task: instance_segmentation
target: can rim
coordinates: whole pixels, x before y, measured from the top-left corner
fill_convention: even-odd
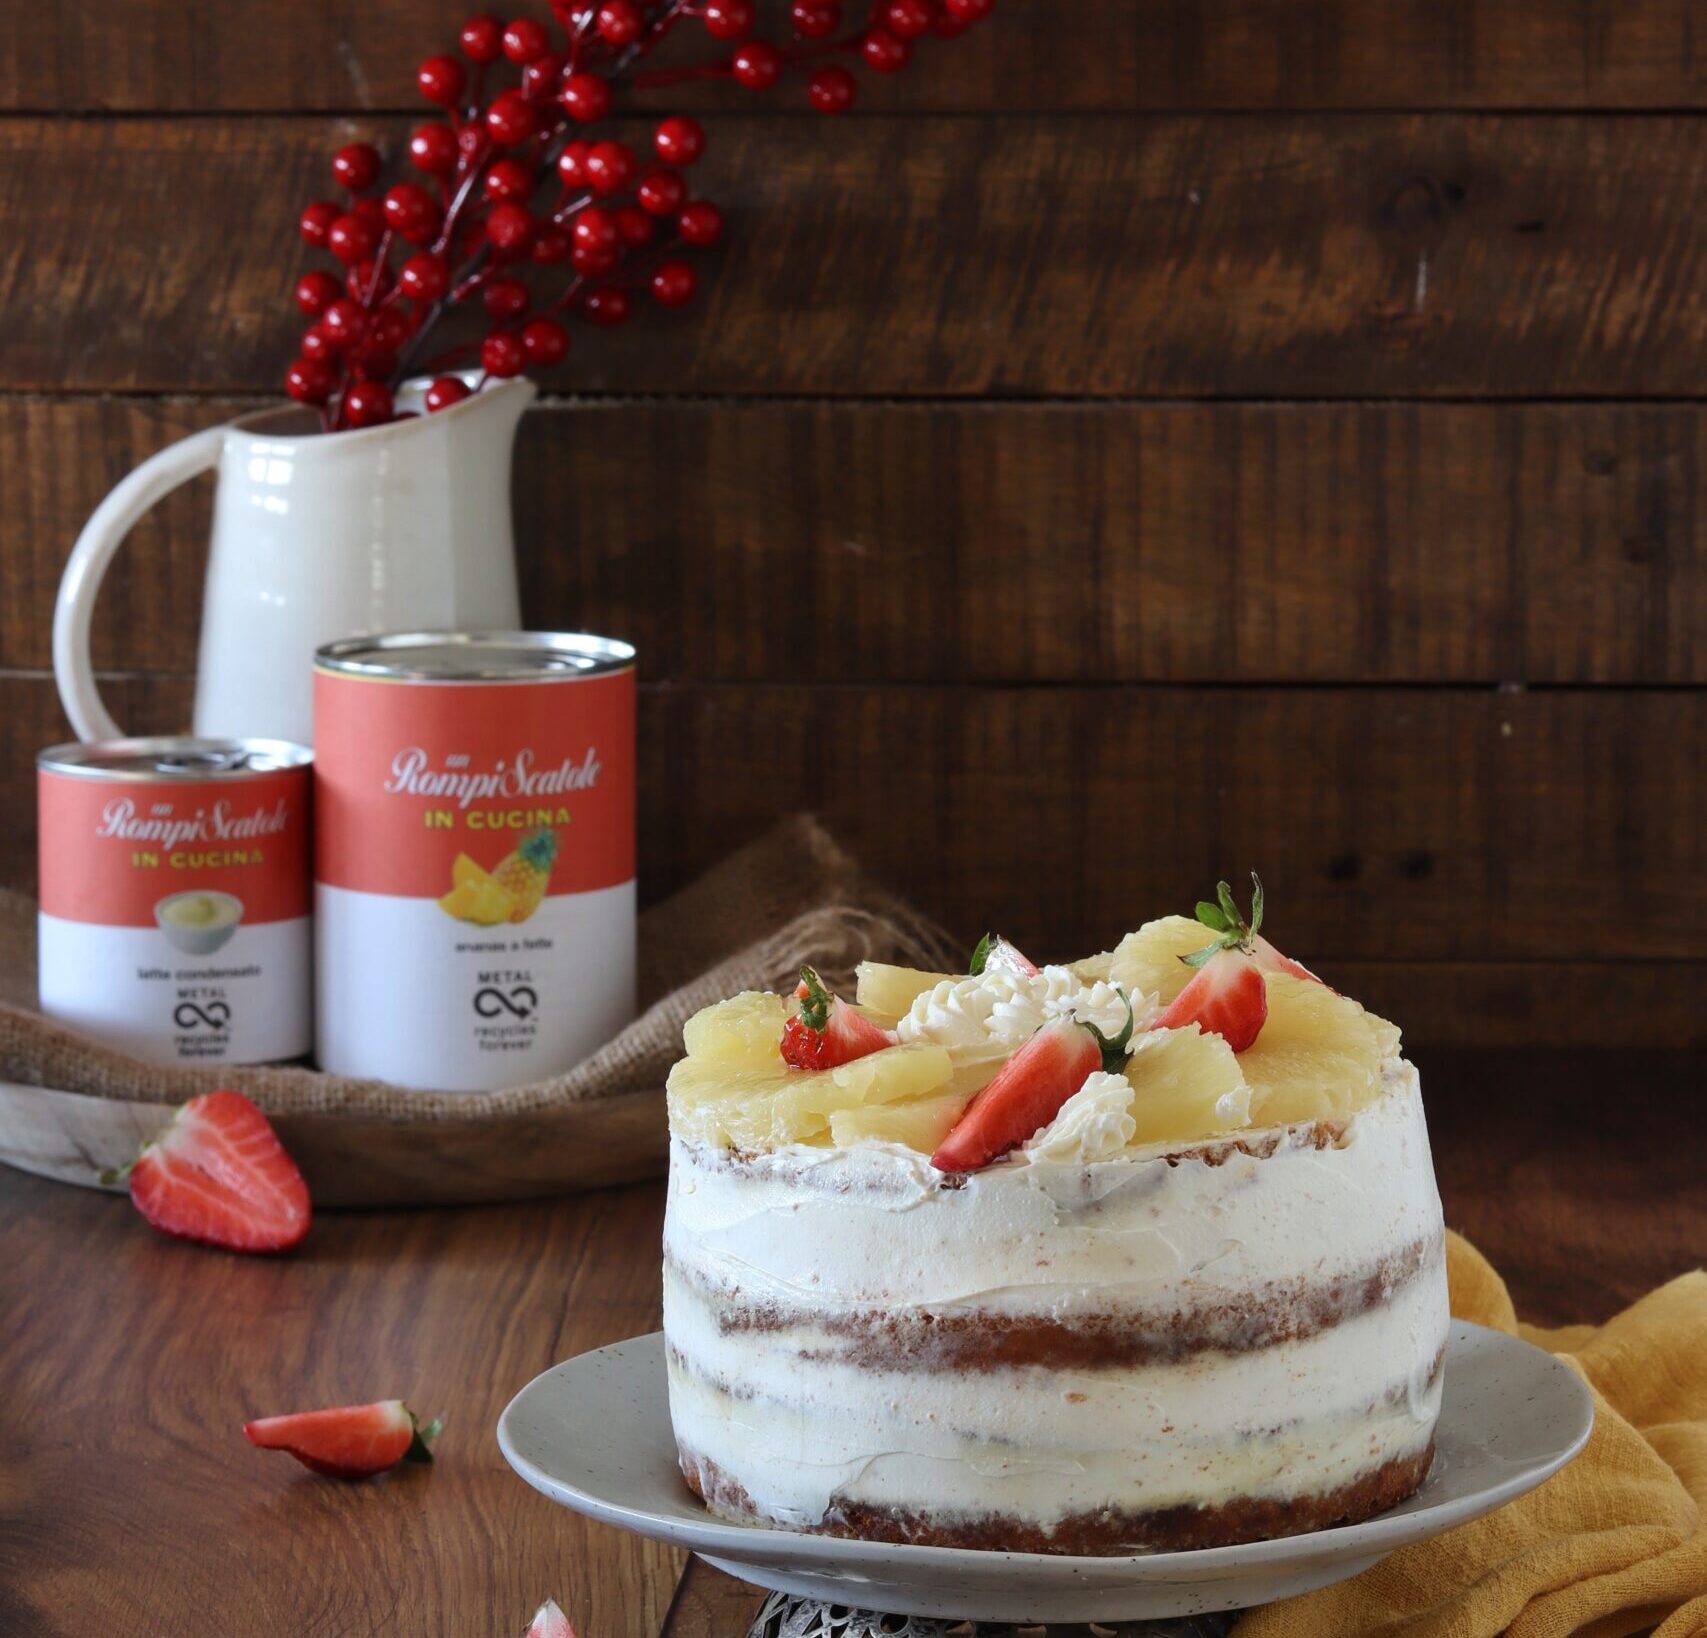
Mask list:
[[[313,752],[308,747],[280,739],[165,735],[128,737],[53,745],[39,752],[35,761],[40,771],[102,781],[139,781],[176,780],[191,782],[255,779],[311,765]]]
[[[315,655],[316,671],[380,679],[440,682],[532,682],[612,674],[633,668],[637,650],[626,641],[583,632],[546,632],[511,630],[415,631],[346,638],[320,646]],[[466,664],[446,658],[409,664],[409,653],[428,649],[466,656]]]

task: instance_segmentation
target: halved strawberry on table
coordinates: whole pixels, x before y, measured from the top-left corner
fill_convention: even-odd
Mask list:
[[[895,1038],[827,989],[817,972],[804,966],[795,994],[800,1006],[784,1025],[780,1047],[785,1062],[794,1068],[816,1071],[830,1069],[895,1045]]]
[[[567,1616],[554,1600],[548,1598],[536,1612],[523,1638],[577,1638],[574,1627]]]
[[[1052,1120],[1095,1070],[1117,1070],[1124,1065],[1134,1026],[1131,1004],[1127,999],[1127,1024],[1112,1040],[1094,1026],[1069,1017],[1054,1019],[1035,1031],[969,1105],[931,1158],[932,1167],[945,1172],[968,1172],[983,1167],[1031,1138]]]
[[[310,1227],[311,1205],[305,1180],[263,1114],[250,1100],[234,1090],[222,1089],[189,1099],[129,1166],[102,1174],[103,1183],[128,1182],[131,1199],[150,1225],[167,1234],[238,1251],[268,1253],[288,1250],[300,1243]]]
[[[431,1462],[431,1445],[442,1428],[442,1418],[422,1428],[403,1400],[391,1400],[255,1419],[244,1424],[244,1435],[259,1448],[286,1451],[311,1470],[333,1478],[360,1479],[388,1471],[404,1461]]]

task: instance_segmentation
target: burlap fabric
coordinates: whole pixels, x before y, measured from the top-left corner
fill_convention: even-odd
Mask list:
[[[100,1166],[128,1157],[135,1139],[165,1109],[215,1085],[235,1085],[273,1117],[323,1203],[372,1204],[411,1201],[503,1198],[625,1181],[659,1171],[666,1150],[662,1082],[681,1048],[681,1025],[697,1008],[741,990],[788,985],[807,960],[844,986],[858,960],[875,959],[937,969],[960,964],[944,932],[872,883],[813,819],[798,815],[719,864],[691,886],[641,914],[639,933],[639,1018],[595,1055],[564,1075],[488,1094],[446,1094],[331,1076],[305,1066],[221,1068],[151,1066],[97,1045],[44,1019],[35,1008],[35,903],[16,893],[0,893],[0,1083],[0,1158],[74,1181],[92,1181]]]

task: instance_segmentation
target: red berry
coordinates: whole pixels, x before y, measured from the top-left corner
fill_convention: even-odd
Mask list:
[[[514,319],[527,309],[530,299],[529,290],[520,280],[513,278],[502,278],[489,283],[482,292],[482,304],[490,317],[502,321]]]
[[[373,184],[380,172],[380,155],[371,145],[364,143],[353,143],[340,148],[333,156],[331,167],[334,181],[354,192],[361,192]]]
[[[483,184],[486,197],[492,201],[505,200],[524,202],[531,196],[535,183],[534,171],[528,166],[515,158],[499,158],[489,167],[485,175]]]
[[[339,283],[333,275],[323,270],[314,270],[302,276],[295,287],[295,298],[300,309],[309,316],[319,316],[340,293]]]
[[[404,263],[399,274],[399,284],[404,294],[416,300],[429,302],[437,300],[448,289],[449,277],[447,264],[440,258],[431,254],[421,253],[409,257]]]
[[[558,171],[560,179],[566,189],[575,189],[587,185],[586,161],[591,151],[592,144],[583,139],[575,139],[566,144],[558,159]]]
[[[686,186],[679,174],[668,170],[653,170],[642,179],[637,190],[637,199],[643,209],[655,216],[672,216],[680,210],[686,199]]]
[[[922,36],[929,31],[933,20],[933,10],[927,0],[891,0],[884,12],[884,20],[890,32],[903,40],[911,40]]]
[[[462,379],[447,376],[435,379],[423,393],[423,401],[428,413],[443,410],[470,397],[472,390]]]
[[[721,211],[709,201],[698,201],[685,206],[678,218],[678,232],[685,243],[697,247],[706,247],[716,242],[722,233],[723,219]]]
[[[530,248],[530,254],[533,261],[542,265],[556,265],[565,260],[571,253],[572,241],[570,234],[564,229],[553,224],[546,224],[538,230]]]
[[[581,210],[573,219],[572,232],[575,247],[606,253],[615,251],[619,246],[619,231],[613,214],[605,208],[594,206]]]
[[[615,249],[608,250],[576,244],[571,252],[571,262],[577,272],[587,277],[599,277],[613,271],[619,259],[619,252]]]
[[[899,71],[906,65],[911,53],[911,46],[884,27],[875,27],[868,30],[860,42],[860,51],[865,62],[873,71],[887,73]]]
[[[495,61],[500,54],[503,46],[504,29],[501,20],[490,15],[479,15],[469,19],[461,28],[459,42],[463,54],[474,62],[483,64]]]
[[[393,411],[393,399],[389,388],[377,379],[353,382],[346,390],[343,399],[343,417],[351,427],[360,428],[383,424],[391,419]]]
[[[679,260],[661,262],[651,273],[650,289],[654,299],[663,305],[671,307],[683,305],[693,297],[696,284],[696,276],[690,263]]]
[[[623,243],[632,248],[642,248],[651,241],[656,231],[656,220],[638,205],[626,204],[616,208],[615,217],[619,235]]]
[[[519,374],[525,366],[527,355],[520,338],[511,332],[497,331],[486,336],[481,347],[482,366],[488,374],[498,377],[510,377]]]
[[[797,0],[792,9],[791,18],[795,32],[803,38],[815,39],[824,38],[833,33],[840,20],[840,7],[829,0]]]
[[[486,225],[487,237],[500,251],[515,254],[525,251],[533,235],[534,221],[526,208],[513,202],[505,201],[494,205],[488,215]]]
[[[824,67],[813,72],[808,81],[808,94],[812,107],[822,114],[838,114],[844,112],[853,104],[856,94],[856,82],[852,73],[842,67]]]
[[[636,167],[633,153],[625,144],[613,141],[601,141],[592,146],[583,163],[583,169],[587,182],[594,192],[601,194],[617,193],[626,188],[633,179]]]
[[[370,316],[366,341],[370,346],[392,352],[401,348],[412,332],[411,324],[401,311],[394,307],[386,307]]]
[[[561,362],[569,350],[569,336],[563,325],[554,319],[542,316],[533,319],[523,326],[519,336],[529,362],[544,368],[550,368]]]
[[[372,197],[357,198],[351,203],[349,213],[373,228],[376,233],[383,232],[387,225],[382,201]]]
[[[317,200],[305,207],[299,219],[300,232],[305,241],[318,248],[325,247],[330,226],[343,213],[341,207],[331,201]]]
[[[555,93],[564,65],[560,57],[548,51],[524,65],[521,72],[520,89],[523,98],[531,103],[542,103],[551,100]]]
[[[367,315],[358,300],[342,295],[330,304],[322,316],[320,327],[332,341],[343,346],[352,345],[365,337],[367,326]]]
[[[440,175],[449,173],[456,167],[459,151],[456,135],[447,124],[428,124],[417,128],[411,137],[409,145],[410,158],[416,167],[430,174]]]
[[[548,48],[549,43],[546,29],[535,19],[526,17],[512,20],[505,28],[502,37],[502,52],[509,60],[517,64],[525,64],[542,55]]]
[[[953,39],[963,33],[968,25],[954,18],[945,11],[938,11],[933,18],[932,31],[935,36],[945,39]]]
[[[288,368],[285,380],[285,389],[290,397],[299,402],[315,404],[322,403],[331,393],[335,380],[333,369],[323,358],[299,357]]]
[[[406,182],[393,185],[384,196],[383,207],[387,224],[405,240],[417,244],[429,241],[437,231],[441,218],[440,208],[436,200],[418,184]]]
[[[502,146],[515,146],[527,140],[535,131],[537,122],[533,107],[515,91],[506,91],[497,96],[486,111],[485,119],[486,129],[494,141]]]
[[[774,84],[782,72],[783,60],[780,52],[774,45],[762,40],[753,40],[740,45],[731,58],[731,72],[738,83],[750,90],[764,90]]]
[[[329,360],[342,351],[342,344],[326,330],[323,325],[318,324],[311,327],[303,336],[299,350],[303,357]]]
[[[605,117],[611,106],[611,93],[608,81],[597,75],[589,73],[575,73],[566,80],[559,94],[559,100],[566,113],[578,123],[590,123]]]
[[[644,16],[636,0],[607,0],[599,7],[596,18],[596,26],[601,37],[610,44],[619,47],[629,45],[638,38],[644,26]]]
[[[630,314],[630,300],[627,291],[613,286],[598,286],[588,291],[582,299],[581,308],[590,321],[603,327],[611,327],[622,324]]]
[[[705,27],[714,37],[727,40],[741,40],[751,33],[754,25],[754,7],[750,0],[705,0],[701,18]]]
[[[333,222],[327,236],[327,249],[343,263],[352,264],[372,255],[377,245],[379,234],[371,223],[363,218],[347,212]]]
[[[963,25],[969,24],[980,20],[991,11],[992,0],[943,0],[945,11],[950,18]]]
[[[417,87],[424,99],[439,106],[450,107],[458,103],[466,83],[466,75],[462,64],[454,58],[443,55],[435,55],[423,60],[417,71]]]
[[[654,135],[654,145],[657,156],[668,164],[682,166],[693,163],[703,152],[705,139],[703,129],[696,120],[682,116],[672,116],[660,122]]]

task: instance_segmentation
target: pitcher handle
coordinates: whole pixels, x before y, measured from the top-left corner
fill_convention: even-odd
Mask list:
[[[174,488],[219,464],[224,428],[215,426],[192,435],[156,453],[122,480],[97,507],[74,545],[59,588],[53,627],[53,663],[60,699],[74,731],[82,741],[119,737],[122,732],[103,706],[94,677],[91,656],[91,631],[96,598],[108,567],[120,544],[143,515]]]

